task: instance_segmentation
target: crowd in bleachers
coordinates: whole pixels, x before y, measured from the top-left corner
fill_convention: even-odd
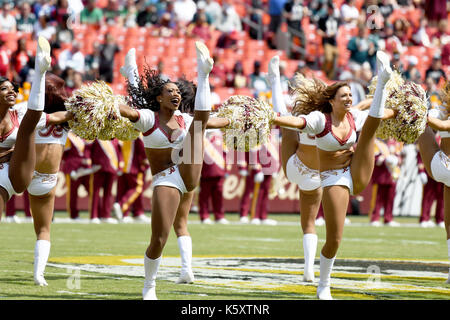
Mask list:
[[[195,50],[193,43],[198,38],[202,39],[213,53],[216,62],[210,80],[221,102],[231,94],[256,94],[269,90],[264,75],[269,59],[276,54],[280,55],[282,71],[288,81],[297,72],[313,75],[326,81],[341,79],[351,80],[356,101],[363,98],[375,67],[374,58],[376,50],[383,49],[391,55],[394,66],[408,78],[425,85],[427,78],[432,78],[439,87],[450,73],[450,49],[449,4],[444,0],[427,1],[421,0],[253,0],[241,1],[179,0],[175,1],[153,0],[22,0],[16,1],[4,0],[1,5],[0,24],[0,75],[8,75],[21,84],[27,81],[29,66],[33,64],[34,44],[32,40],[41,34],[50,41],[54,58],[52,71],[65,79],[69,90],[75,90],[82,81],[101,79],[111,84],[117,93],[125,93],[124,79],[120,76],[119,68],[128,49],[136,47],[139,66],[159,67],[160,71],[174,79],[184,74],[189,79],[194,77]]]

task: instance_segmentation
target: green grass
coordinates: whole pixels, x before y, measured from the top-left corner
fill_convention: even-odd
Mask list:
[[[53,223],[52,228],[52,245],[49,263],[59,267],[48,265],[45,272],[49,287],[36,287],[33,281],[33,261],[35,238],[32,223],[12,224],[0,223],[0,299],[13,300],[36,300],[47,299],[70,300],[88,299],[97,300],[126,299],[141,300],[143,277],[132,273],[103,272],[114,263],[115,255],[142,259],[150,238],[150,226],[141,224],[98,225]],[[198,215],[194,213],[190,217],[189,230],[193,240],[194,266],[198,259],[210,259],[210,265],[224,257],[228,259],[225,265],[206,267],[201,267],[211,273],[211,277],[199,277],[195,283],[190,285],[178,285],[169,277],[157,278],[157,298],[164,300],[245,300],[276,299],[291,300],[315,299],[315,285],[306,285],[301,282],[303,250],[302,245],[302,236],[298,215],[270,215],[280,223],[276,226],[239,225],[237,214],[227,214],[232,225],[203,225],[198,223]],[[369,227],[367,216],[350,216],[352,224],[345,227],[344,238],[338,253],[336,264],[343,266],[347,263],[364,270],[358,273],[335,270],[332,276],[332,294],[339,299],[450,299],[450,285],[443,284],[449,268],[444,228],[419,228],[415,217],[396,218],[404,227]],[[74,287],[72,266],[80,267],[80,262],[88,264],[87,256],[114,262],[104,264],[93,261],[90,265],[97,263],[102,270],[82,269],[79,273],[79,287]],[[373,289],[364,288],[370,276],[368,265],[378,265],[383,272],[380,283],[392,286]],[[172,232],[163,253],[163,259],[180,259],[176,238]],[[393,276],[389,274],[390,265],[384,260],[402,260],[396,266],[403,264],[412,272]],[[318,276],[318,263],[319,251],[324,242],[325,230],[324,226],[316,228],[319,238],[318,252],[316,258],[316,279]],[[442,273],[442,278],[430,277],[414,273],[416,267],[418,272],[427,271],[427,264],[435,272]],[[255,264],[234,258],[257,257]],[[176,274],[179,266],[167,266],[165,270],[172,271]],[[232,272],[238,275],[231,281],[224,272]],[[266,263],[273,263],[275,270],[265,269]],[[58,212],[56,217],[66,217],[66,212]],[[428,263],[418,264],[412,261],[420,260]],[[363,262],[345,262],[355,259]],[[81,217],[88,217],[84,211]],[[299,267],[291,267],[297,263]]]

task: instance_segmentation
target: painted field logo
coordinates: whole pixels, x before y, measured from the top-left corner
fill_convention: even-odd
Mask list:
[[[412,295],[417,299],[450,299],[450,285],[445,284],[448,272],[448,261],[386,260],[336,259],[333,270],[331,282],[334,299],[409,299]],[[195,256],[192,263],[196,281],[193,285],[208,286],[218,288],[265,293],[270,292],[278,292],[289,293],[293,299],[315,299],[316,284],[310,283],[302,282],[303,259],[286,257],[209,257]],[[49,266],[67,269],[72,268],[83,271],[100,273],[104,274],[143,277],[143,256],[92,256],[90,257],[63,257],[50,259]],[[157,281],[168,281],[175,282],[179,275],[180,267],[180,257],[164,257],[160,268]],[[316,263],[316,283],[319,275],[319,262],[317,258]]]

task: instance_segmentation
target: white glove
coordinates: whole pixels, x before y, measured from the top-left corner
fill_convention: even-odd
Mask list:
[[[240,170],[239,171],[239,175],[243,177],[246,177],[248,175],[248,171],[244,169]]]
[[[419,175],[421,181],[424,186],[428,181],[428,178],[426,173],[425,172],[421,172]]]
[[[256,183],[260,183],[264,180],[264,176],[263,172],[257,172],[259,173],[255,174],[254,178],[254,182]]]
[[[386,157],[386,164],[391,167],[395,167],[398,163],[399,162],[398,157],[397,157],[393,155],[390,155]]]

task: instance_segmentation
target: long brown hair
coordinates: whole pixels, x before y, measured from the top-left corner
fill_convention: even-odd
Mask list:
[[[316,78],[308,79],[300,74],[297,74],[293,83],[290,84],[292,93],[294,98],[292,113],[294,116],[302,114],[308,114],[313,111],[319,111],[323,113],[329,113],[333,110],[330,102],[335,96],[339,89],[346,86],[351,87],[347,81],[338,81],[330,85],[327,85],[322,81]]]

